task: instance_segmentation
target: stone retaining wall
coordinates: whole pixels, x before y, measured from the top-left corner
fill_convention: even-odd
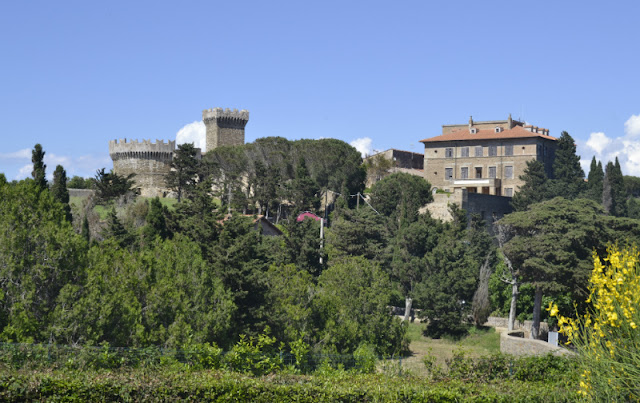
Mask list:
[[[569,355],[574,353],[564,348],[552,345],[542,340],[536,340],[513,336],[506,332],[500,333],[500,349],[501,353],[517,356],[534,355],[544,355],[550,353],[554,355]],[[514,334],[519,332],[513,332],[510,334]]]

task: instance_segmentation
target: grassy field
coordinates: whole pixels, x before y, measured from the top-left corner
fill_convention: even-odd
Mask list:
[[[72,196],[74,197],[70,197],[70,206],[77,211],[81,211],[84,201],[87,197]],[[108,213],[111,209],[111,206],[106,206],[98,205],[94,207],[94,211],[98,214],[101,220],[106,220]],[[159,198],[162,205],[167,207],[171,211],[175,209],[175,205],[178,203],[177,199],[171,198]],[[141,201],[149,201],[153,198],[147,198],[139,196],[135,201],[137,203]],[[123,208],[116,208],[119,213]]]
[[[464,351],[466,356],[473,357],[477,357],[500,352],[500,335],[492,328],[471,328],[469,335],[458,341],[447,339],[432,339],[422,335],[422,331],[426,325],[418,323],[409,323],[408,334],[410,338],[410,349],[413,355],[402,362],[403,367],[409,370],[416,375],[426,374],[426,369],[422,359],[426,356],[432,356],[437,364],[441,366],[445,366],[447,360],[453,356],[454,351]]]

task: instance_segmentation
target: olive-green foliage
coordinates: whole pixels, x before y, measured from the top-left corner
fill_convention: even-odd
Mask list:
[[[596,161],[595,155],[592,159],[588,176],[586,197],[598,203],[602,203],[603,185],[604,173],[603,169],[602,162]]]
[[[171,163],[171,170],[166,176],[167,186],[177,192],[179,202],[185,193],[188,197],[197,184],[196,177],[198,169],[198,159],[196,159],[197,151],[193,143],[186,143],[178,145]]]
[[[317,296],[313,301],[318,329],[316,337],[324,345],[327,352],[333,350],[339,353],[353,352],[363,342],[367,342],[376,349],[377,355],[396,355],[408,350],[408,341],[406,335],[406,326],[388,313],[387,307],[391,293],[391,285],[388,277],[375,262],[366,260],[362,257],[347,257],[335,262],[321,274],[318,280]]]
[[[230,294],[201,257],[198,246],[178,234],[173,240],[156,240],[148,248],[139,251],[119,248],[114,240],[106,240],[99,246],[95,246],[89,251],[86,279],[82,287],[75,284],[67,284],[62,291],[55,313],[55,336],[58,341],[67,344],[95,344],[105,341],[117,346],[136,346],[159,345],[167,347],[176,347],[188,342],[199,343],[228,340],[235,308]]]
[[[93,186],[93,178],[86,178],[86,179],[76,175],[69,180],[67,184],[68,188],[75,189],[91,189]]]
[[[363,207],[359,209],[341,209],[339,214],[333,213],[334,217],[332,221],[332,226],[326,232],[326,245],[330,259],[336,259],[346,256],[360,256],[380,262],[386,259],[385,252],[389,239],[389,232],[386,218],[367,207]]]
[[[66,172],[61,165],[57,165],[54,174],[53,179],[53,183],[50,189],[55,200],[61,203],[64,210],[66,219],[70,222],[72,221],[71,208],[69,204],[69,193],[67,187],[67,179]]]
[[[95,199],[98,204],[107,204],[117,198],[125,195],[130,192],[134,185],[133,174],[126,176],[119,175],[111,171],[106,173],[104,167],[96,171],[94,187],[96,192]]]
[[[129,370],[107,371],[102,370],[26,371],[3,372],[0,376],[0,399],[8,401],[50,400],[55,401],[172,401],[188,400],[199,401],[310,402],[431,402],[436,403],[466,401],[509,402],[568,402],[577,400],[570,371],[555,371],[552,366],[546,366],[531,362],[530,366],[541,374],[551,372],[558,375],[541,381],[520,380],[513,375],[489,381],[470,380],[460,376],[438,382],[410,375],[394,376],[380,373],[372,374],[358,374],[342,371],[335,371],[312,376],[281,373],[266,377],[255,377],[251,375],[223,371],[199,370],[185,371],[183,367],[153,371],[145,370]],[[485,368],[492,368],[490,361]]]
[[[371,189],[371,203],[376,210],[382,214],[390,218],[396,228],[415,221],[418,216],[418,210],[432,200],[430,184],[421,177],[416,176],[404,173],[396,173],[386,177],[374,185]]]
[[[54,200],[50,192],[43,192],[34,180],[25,180],[12,184],[0,185],[0,267],[0,339],[7,341],[27,342],[48,339],[51,331],[51,315],[61,290],[67,283],[76,281],[81,277],[85,259],[86,243],[74,232],[70,223],[66,220],[63,206]]]
[[[551,194],[569,199],[573,199],[579,197],[586,189],[586,185],[584,181],[584,172],[580,164],[580,157],[576,153],[576,147],[575,140],[570,136],[568,132],[563,131],[557,142],[557,147],[555,153],[555,158],[553,164],[553,178],[550,183],[551,189]]]
[[[472,221],[471,226],[467,229],[463,216],[454,210],[454,215],[458,218],[452,222],[439,224],[434,230],[440,233],[433,248],[426,253],[423,260],[424,264],[423,281],[417,284],[413,293],[415,297],[417,305],[423,308],[421,315],[424,319],[428,319],[428,324],[425,330],[425,335],[435,338],[439,338],[446,335],[456,337],[464,335],[467,331],[468,326],[466,320],[471,312],[473,295],[477,288],[480,269],[492,247],[491,240],[481,222]]]

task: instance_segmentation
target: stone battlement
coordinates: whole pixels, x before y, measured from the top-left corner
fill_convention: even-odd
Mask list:
[[[113,157],[121,154],[138,153],[163,153],[170,154],[169,159],[175,150],[175,141],[167,141],[166,143],[162,140],[158,140],[154,143],[149,140],[143,140],[140,142],[137,140],[131,140],[127,142],[127,138],[126,139],[114,140],[109,141],[109,153],[113,159]]]
[[[228,108],[224,109],[219,107],[206,110],[202,112],[203,121],[214,119],[236,120],[242,122],[246,125],[249,119],[249,111],[245,110],[241,110],[235,109],[232,110]]]

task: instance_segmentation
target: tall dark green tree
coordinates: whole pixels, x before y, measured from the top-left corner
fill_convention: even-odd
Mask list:
[[[72,217],[71,210],[69,203],[69,193],[67,187],[67,179],[66,172],[61,165],[57,165],[55,171],[54,170],[53,183],[51,189],[52,194],[55,200],[56,200],[62,204],[64,209],[66,218],[70,222],[72,221]]]
[[[617,217],[626,216],[626,193],[624,185],[624,180],[617,156],[615,162],[616,163],[608,162],[606,168],[603,183],[603,194],[602,198],[605,211],[609,214],[617,216]]]
[[[557,142],[557,146],[553,166],[553,194],[562,196],[569,199],[574,199],[578,197],[585,188],[584,179],[585,175],[580,163],[580,158],[577,154],[575,140],[570,136],[568,132],[563,131]]]
[[[33,165],[32,176],[35,182],[39,189],[43,190],[47,188],[46,171],[45,173],[46,167],[44,163],[44,159],[45,153],[42,148],[41,144],[36,144],[32,152],[32,161]]]
[[[394,173],[384,178],[375,184],[371,189],[371,204],[378,212],[385,216],[389,217],[391,225],[396,229],[409,224],[417,220],[419,213],[419,209],[432,200],[431,189],[431,185],[421,177],[403,173]]]
[[[127,230],[122,223],[118,217],[116,212],[115,207],[112,207],[108,214],[107,219],[107,224],[106,228],[102,232],[102,236],[106,239],[111,239],[121,248],[125,248],[130,247],[133,243],[133,237]]]
[[[310,177],[304,157],[300,157],[296,168],[295,179],[290,184],[290,190],[291,198],[295,205],[296,210],[301,211],[315,209],[319,208],[320,201],[317,196],[319,189],[315,181]]]
[[[547,199],[549,194],[548,179],[542,162],[537,160],[532,160],[527,162],[527,166],[520,178],[524,183],[513,197],[511,203],[515,211],[522,211],[527,209],[530,205]]]
[[[178,146],[175,152],[171,165],[172,170],[167,175],[166,179],[168,187],[174,189],[178,195],[178,201],[180,202],[184,194],[190,194],[195,187],[196,183],[198,169],[197,150],[192,143],[185,143]]]
[[[143,229],[143,236],[147,242],[152,242],[158,235],[162,240],[166,239],[169,235],[166,219],[167,212],[165,206],[164,208],[158,197],[151,200],[146,218],[146,223]]]
[[[603,168],[601,162],[597,162],[595,156],[593,156],[588,177],[587,188],[588,186],[587,196],[588,198],[602,204],[603,183],[604,177],[604,173]]]

